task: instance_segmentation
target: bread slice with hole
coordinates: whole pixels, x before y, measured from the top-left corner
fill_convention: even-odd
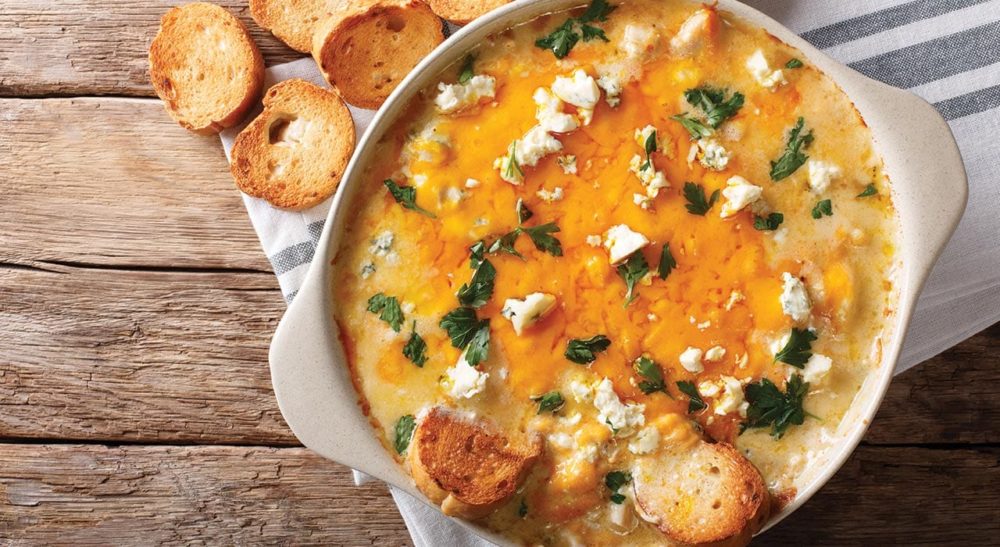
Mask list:
[[[240,132],[235,141],[231,154],[231,171],[238,187],[247,194],[264,199],[277,207],[289,209],[305,209],[318,204],[334,193],[355,147],[355,128],[350,112],[341,98],[333,92],[301,79],[285,80],[270,88],[265,95],[263,112]]]
[[[510,2],[512,0],[427,0],[430,7],[434,13],[447,20],[457,24],[466,24],[484,14]]]
[[[746,457],[729,444],[700,442],[689,448],[667,449],[655,455],[638,459],[633,469],[633,486],[637,509],[644,518],[655,525],[668,539],[681,544],[704,546],[745,546],[768,518],[770,510],[770,498],[761,474]]]
[[[317,25],[331,14],[342,8],[343,0],[249,0],[250,14],[258,24],[293,49],[305,53],[311,53],[313,34]]]
[[[407,458],[411,474],[418,488],[434,502],[439,504],[446,515],[473,520],[489,515],[512,497],[530,471],[542,452],[542,441],[540,436],[509,437],[491,423],[460,412],[442,407],[434,407],[420,417],[412,438]]]
[[[420,0],[377,0],[372,2],[350,4],[344,11],[333,14],[318,26],[314,35],[312,54],[325,78],[349,103],[364,108],[377,109],[414,66],[445,39],[443,22]]]
[[[159,30],[151,44],[149,52],[150,78],[156,93],[164,101],[168,114],[185,128],[199,134],[210,135],[239,123],[254,104],[262,89],[264,78],[264,63],[260,52],[243,24],[225,9],[208,3],[196,2],[171,9],[162,18]]]

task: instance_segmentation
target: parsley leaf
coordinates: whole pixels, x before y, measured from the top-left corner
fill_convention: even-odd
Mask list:
[[[458,83],[465,84],[473,78],[474,74],[474,66],[475,56],[468,54],[465,58],[461,67],[458,79]]]
[[[474,309],[465,307],[459,307],[445,315],[440,322],[439,325],[442,329],[446,330],[454,347],[460,349],[465,349],[473,338],[481,328],[488,325],[488,320],[479,321]]]
[[[803,368],[805,364],[812,356],[811,347],[811,343],[818,339],[817,335],[810,330],[793,328],[790,334],[788,341],[782,350],[775,355],[774,362],[780,361],[792,366],[799,368]]]
[[[627,285],[627,290],[623,307],[630,305],[637,297],[635,293],[635,287],[637,283],[649,273],[649,266],[644,256],[640,250],[630,255],[625,262],[617,267],[617,271]]]
[[[543,395],[535,397],[531,397],[532,401],[537,402],[539,406],[537,414],[541,414],[544,412],[550,412],[554,413],[561,409],[565,405],[565,401],[562,395],[557,391],[552,391]]]
[[[515,208],[519,224],[522,224],[533,217],[534,213],[526,206],[521,198],[518,198]]]
[[[389,297],[382,293],[377,293],[368,300],[367,311],[379,314],[379,319],[388,323],[395,332],[400,332],[404,317],[399,302],[396,297]]]
[[[581,24],[580,28],[582,33],[583,41],[590,41],[595,39],[599,39],[605,42],[610,42],[603,29],[587,24]]]
[[[489,323],[489,319],[485,319],[479,322],[479,327],[472,337],[466,349],[465,358],[469,365],[474,367],[488,358],[490,334]]]
[[[464,306],[474,308],[478,308],[482,306],[489,300],[493,293],[496,274],[496,268],[487,260],[482,260],[476,269],[469,283],[461,286],[457,293],[458,300]]]
[[[564,356],[569,360],[575,363],[585,365],[591,363],[597,359],[596,353],[602,352],[608,349],[611,343],[607,336],[603,335],[597,335],[587,339],[571,339],[568,343]]]
[[[495,254],[501,252],[505,252],[523,259],[524,258],[516,249],[514,245],[520,232],[518,228],[516,230],[502,236],[492,243],[487,251],[491,254]]]
[[[747,412],[747,420],[741,425],[740,434],[749,428],[772,427],[771,434],[773,438],[780,439],[790,425],[800,425],[804,423],[805,413],[803,406],[804,399],[809,389],[809,384],[804,382],[801,375],[795,374],[788,381],[786,385],[786,392],[782,393],[773,382],[765,378],[761,382],[747,385],[745,389],[745,395],[749,405]]]
[[[485,258],[486,246],[484,241],[480,240],[470,247],[470,268],[474,270],[478,268]]]
[[[570,51],[580,39],[580,35],[575,32],[574,27],[575,20],[570,18],[548,35],[544,37],[537,39],[535,43],[536,47],[552,51],[557,59],[562,59],[568,55]]]
[[[718,200],[720,193],[719,189],[713,192],[710,198],[706,199],[705,191],[703,186],[690,182],[685,182],[683,194],[688,203],[686,206],[687,211],[694,215],[705,216],[712,207]]]
[[[597,22],[603,22],[607,20],[607,16],[616,9],[616,6],[612,6],[605,0],[593,0],[583,15],[579,19],[579,21],[584,23]]]
[[[527,516],[528,512],[528,508],[525,500],[522,499],[519,506],[518,511],[518,516],[523,519]]]
[[[864,191],[855,197],[861,198],[873,196],[878,195],[878,191],[874,183],[870,183],[865,187]]]
[[[833,216],[832,201],[829,199],[819,201],[812,210],[811,215],[813,219],[820,219],[824,216]]]
[[[692,117],[687,116],[687,113],[671,116],[670,119],[679,122],[689,133],[692,140],[697,140],[709,137],[714,133],[711,129],[700,121]]]
[[[737,114],[744,104],[745,98],[741,93],[734,93],[729,99],[725,99],[725,91],[708,87],[687,90],[684,94],[686,101],[691,105],[700,109],[704,112],[707,125],[716,129],[724,122]]]
[[[811,129],[806,135],[801,134],[804,128],[804,118],[799,117],[795,126],[789,134],[785,151],[781,157],[776,161],[771,161],[771,167],[770,176],[773,181],[780,181],[790,176],[802,166],[807,161],[809,157],[803,153],[803,149],[808,148],[814,139]]]
[[[604,0],[593,0],[585,12],[578,18],[569,18],[547,36],[537,39],[535,43],[536,47],[551,51],[559,59],[565,58],[581,38],[585,41],[599,39],[607,42],[608,38],[602,29],[587,23],[601,22],[606,21],[608,15],[616,8]],[[575,29],[579,26],[579,32]]]
[[[801,68],[805,65],[802,61],[796,58],[793,58],[786,63],[785,67],[789,69],[796,69]]]
[[[783,214],[779,213],[770,213],[767,217],[763,217],[755,215],[754,220],[754,228],[759,231],[776,231],[783,222],[784,218]]]
[[[708,405],[703,400],[694,383],[690,381],[679,381],[675,383],[681,392],[689,397],[688,413],[694,413],[706,409]]]
[[[678,265],[669,248],[669,243],[663,245],[657,271],[658,275],[661,280],[665,280]]]
[[[644,171],[652,167],[651,154],[657,150],[657,131],[653,130],[644,142],[644,149],[646,160],[640,167],[640,171]]]
[[[562,256],[563,252],[560,241],[549,234],[560,232],[559,227],[553,222],[538,226],[525,228],[518,228],[519,231],[527,234],[530,238],[538,250],[545,252],[557,257]]]
[[[612,493],[610,499],[613,503],[621,505],[625,500],[627,498],[619,492],[622,487],[632,481],[632,477],[630,473],[626,471],[611,471],[605,477],[605,485]]]
[[[396,202],[406,209],[412,210],[420,213],[430,218],[437,218],[434,214],[422,208],[416,204],[416,189],[413,187],[398,185],[391,179],[385,179],[383,182]]]
[[[521,167],[517,158],[517,145],[519,141],[515,140],[509,145],[508,150],[509,161],[508,161],[503,174],[503,178],[507,180],[511,180],[515,181],[523,179],[524,175],[524,171]]]
[[[415,428],[415,417],[412,415],[404,415],[397,420],[394,429],[394,439],[393,444],[397,453],[401,454],[406,451],[410,443],[413,432]]]
[[[414,321],[411,336],[403,348],[402,353],[406,357],[418,367],[421,367],[426,363],[427,359],[426,353],[427,345],[423,339],[416,331],[416,321]]]
[[[633,363],[633,367],[636,372],[645,379],[639,382],[638,386],[643,393],[648,395],[660,391],[666,391],[661,369],[653,360],[645,356],[641,356]]]

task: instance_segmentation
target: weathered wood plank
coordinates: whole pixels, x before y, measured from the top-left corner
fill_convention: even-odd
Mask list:
[[[227,545],[296,544],[337,545],[403,545],[409,542],[405,527],[384,485],[353,486],[348,469],[321,459],[302,448],[184,447],[127,446],[115,448],[93,445],[0,445],[0,543],[11,542],[15,545],[151,545],[202,544]]]
[[[77,95],[104,95],[155,96],[148,78],[148,48],[157,30],[160,18],[169,8],[182,2],[174,0],[122,0],[111,2],[96,0],[62,0],[55,2],[40,2],[36,0],[0,0],[0,96]],[[256,24],[251,17],[245,0],[221,0],[214,2],[227,8],[246,24],[269,66],[300,58],[304,55],[290,49]]]
[[[298,444],[277,410],[267,370],[267,346],[285,304],[270,273],[191,273],[124,271],[56,267],[51,272],[17,268],[0,269],[0,438],[73,439],[95,441],[184,442],[277,445]]]
[[[30,100],[0,99],[0,156],[3,160],[0,181],[0,262],[64,261],[111,265],[193,268],[237,268],[270,270],[234,185],[218,139],[191,135],[171,121],[157,101],[107,98]]]

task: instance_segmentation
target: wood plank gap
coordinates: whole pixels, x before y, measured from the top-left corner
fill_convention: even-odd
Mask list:
[[[161,265],[127,264],[129,265],[103,264],[74,261],[46,260],[34,260],[22,262],[0,261],[0,269],[18,269],[52,273],[71,273],[66,269],[95,270],[129,272],[175,273],[186,274],[241,274],[258,275],[263,274],[274,275],[272,270],[251,268],[243,268],[182,266],[176,267]],[[274,291],[278,289],[258,288],[254,290]]]

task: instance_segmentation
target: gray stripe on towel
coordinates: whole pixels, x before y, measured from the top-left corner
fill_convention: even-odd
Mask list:
[[[950,121],[1000,107],[1000,85],[995,86],[976,91],[939,102],[934,105],[946,120]]]
[[[320,220],[307,225],[307,230],[310,236],[311,240],[315,243],[317,243],[322,233],[325,224],[325,220]]]
[[[910,88],[1000,62],[1000,20],[978,27],[893,51],[849,64],[853,68],[870,77],[900,88]]]
[[[917,0],[856,17],[806,32],[801,36],[818,48],[827,48],[872,35],[922,20],[938,16],[957,10],[984,3],[991,0]]]
[[[274,273],[279,276],[298,267],[311,261],[315,252],[315,244],[310,241],[296,244],[288,247],[269,257]]]

